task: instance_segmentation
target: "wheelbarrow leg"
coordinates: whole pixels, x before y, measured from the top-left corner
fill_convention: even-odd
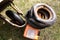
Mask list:
[[[40,31],[39,29],[36,29],[31,26],[32,25],[27,24],[25,29],[24,34],[23,36],[29,38],[33,40],[38,40],[39,35]]]

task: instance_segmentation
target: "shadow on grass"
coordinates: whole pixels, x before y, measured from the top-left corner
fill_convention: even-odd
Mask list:
[[[0,19],[0,40],[31,40],[23,37],[24,29],[26,28],[20,28],[14,27],[7,23],[7,21],[4,25],[3,22],[3,21],[4,20]]]

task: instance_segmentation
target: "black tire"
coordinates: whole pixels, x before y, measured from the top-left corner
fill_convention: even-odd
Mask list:
[[[7,10],[6,13],[7,16],[14,21],[16,21],[22,25],[25,23],[23,19],[16,13],[10,10]]]
[[[28,19],[28,23],[33,26],[34,28],[37,28],[37,29],[42,29],[42,28],[45,28],[50,26],[53,25],[56,22],[56,15],[53,9],[49,6],[47,4],[41,3],[35,5],[35,6],[34,6],[28,11],[26,17]],[[45,19],[42,19],[42,18],[38,17],[38,14],[36,10],[37,8],[41,8],[44,9],[45,6],[48,9],[46,11],[50,13],[46,13],[50,15],[45,15],[48,19],[45,20]],[[43,6],[43,7],[40,7]],[[50,10],[48,11],[48,10]],[[30,15],[28,16],[28,15]],[[44,13],[45,13],[45,12]]]
[[[46,4],[42,3],[43,4],[37,5],[39,4],[35,5],[34,9],[34,13],[36,20],[37,20],[50,26],[54,24],[56,20],[56,14],[52,8]],[[35,10],[37,8],[42,5],[43,5],[44,7],[43,6],[43,10],[45,6],[47,9],[48,7],[48,9],[51,13],[51,15],[49,19],[47,20],[42,19],[38,17],[38,15]]]

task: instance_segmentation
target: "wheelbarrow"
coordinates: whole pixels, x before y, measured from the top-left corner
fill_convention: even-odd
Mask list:
[[[19,10],[19,8],[13,3],[13,0],[2,0],[0,1],[0,7],[2,7],[3,5],[6,5],[6,3],[9,4],[17,13],[14,12],[10,10],[6,11],[6,15],[9,16],[10,18],[12,18],[12,20],[10,20],[5,17],[3,15],[0,14],[0,18],[4,20],[13,26],[16,26],[16,27],[24,27],[26,25],[27,22],[26,21],[25,19],[23,19],[24,17],[22,11],[21,10]],[[18,24],[19,24],[19,22],[20,22],[21,25],[18,25],[15,23],[15,21],[19,21]],[[16,18],[14,19],[15,21],[13,21],[13,19],[15,16]],[[20,16],[22,16],[23,18],[20,17]],[[15,20],[15,19],[17,19],[17,20]],[[19,15],[21,15],[19,16]],[[11,16],[10,15],[11,15]],[[17,17],[16,17],[17,16]],[[19,17],[19,18],[18,17]]]

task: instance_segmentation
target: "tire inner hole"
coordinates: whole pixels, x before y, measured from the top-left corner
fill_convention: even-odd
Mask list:
[[[49,19],[50,17],[50,13],[46,10],[42,8],[40,10],[39,8],[37,12],[39,17],[43,19]]]

